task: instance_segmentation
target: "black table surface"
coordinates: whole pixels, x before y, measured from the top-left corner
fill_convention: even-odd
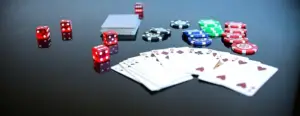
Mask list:
[[[258,53],[248,57],[279,68],[278,72],[260,89],[254,97],[247,97],[225,88],[196,80],[189,81],[156,94],[151,94],[138,84],[113,71],[101,74],[96,73],[93,69],[91,50],[93,46],[101,44],[99,29],[109,14],[133,14],[133,6],[136,1],[132,0],[12,0],[2,1],[0,18],[1,28],[1,80],[0,84],[2,109],[7,116],[13,115],[66,116],[74,116],[78,115],[87,116],[95,115],[102,116],[192,116],[285,116],[292,115],[297,87],[297,50],[299,40],[297,36],[298,28],[295,23],[299,17],[296,10],[297,6],[292,6],[291,1],[277,0],[187,0],[182,1],[162,0],[141,0],[145,4],[144,13],[145,17],[142,21],[136,41],[119,41],[119,53],[111,56],[112,66],[127,58],[135,56],[139,53],[154,49],[187,46],[181,39],[181,30],[172,30],[172,37],[166,41],[155,43],[144,42],[141,38],[141,33],[152,27],[162,27],[169,28],[169,20],[180,19],[189,20],[192,25],[189,29],[196,29],[198,19],[214,18],[223,23],[227,21],[241,21],[248,24],[248,38],[260,47]],[[51,29],[52,46],[48,49],[38,49],[35,37],[35,27],[39,25],[48,25]],[[59,29],[59,21],[64,18],[71,19],[73,24],[73,41],[62,41]],[[233,53],[226,47],[217,38],[209,48]]]

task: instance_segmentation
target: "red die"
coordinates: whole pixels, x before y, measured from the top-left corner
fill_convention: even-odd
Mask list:
[[[109,60],[110,60],[110,52],[109,48],[103,45],[100,45],[96,46],[92,48],[92,52],[93,60],[99,63],[105,62]]]
[[[143,9],[143,3],[137,2],[136,4],[135,2],[134,8],[137,9]]]
[[[38,26],[36,29],[36,38],[39,39],[48,39],[50,36],[50,28],[47,26]]]
[[[61,32],[64,32],[62,33],[67,32],[72,32],[72,24],[71,20],[68,20],[64,19],[60,21]]]
[[[118,42],[118,36],[117,32],[113,31],[114,30],[111,30],[103,32],[102,36],[104,45],[108,46],[117,44]]]

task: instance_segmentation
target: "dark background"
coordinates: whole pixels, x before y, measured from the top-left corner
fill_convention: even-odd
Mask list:
[[[248,23],[248,36],[251,41],[259,46],[259,52],[255,55],[248,57],[279,68],[278,72],[262,87],[254,97],[246,97],[228,89],[195,80],[190,81],[156,94],[152,95],[139,85],[123,76],[111,71],[100,75],[94,71],[91,53],[91,47],[100,44],[101,40],[99,36],[100,27],[108,14],[119,14],[133,13],[134,0],[2,0],[0,5],[1,11],[0,19],[1,29],[0,42],[1,58],[0,103],[3,116],[23,115],[38,116],[89,116],[93,115],[104,116],[116,115],[123,116],[196,116],[202,115],[212,116],[289,116],[295,113],[298,78],[298,60],[299,39],[297,32],[299,32],[299,7],[297,2],[284,0],[179,0],[141,0],[145,5],[145,17],[141,24],[136,41],[126,41],[119,42],[119,53],[111,57],[113,65],[127,58],[137,55],[141,52],[161,48],[187,46],[180,38],[181,30],[173,30],[172,36],[169,40],[158,43],[148,43],[141,40],[141,33],[152,27],[168,27],[170,20],[177,19],[189,20],[192,24],[191,28],[197,28],[197,20],[205,18],[215,18],[223,23],[230,20]],[[39,25],[47,25],[51,27],[52,45],[49,49],[40,49],[36,47],[35,27]],[[63,18],[71,19],[73,23],[73,41],[62,42],[59,30],[59,21]],[[231,52],[218,39],[209,48]]]

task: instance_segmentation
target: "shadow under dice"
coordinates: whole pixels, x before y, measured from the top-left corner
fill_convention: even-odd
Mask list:
[[[99,73],[102,73],[110,71],[110,60],[107,60],[109,61],[98,63],[100,62],[94,61],[94,70]]]
[[[66,41],[71,40],[72,40],[73,36],[72,38],[72,32],[62,32],[62,40]]]
[[[119,53],[118,52],[118,44],[113,45],[109,46],[108,46],[110,50],[110,53],[111,55]]]

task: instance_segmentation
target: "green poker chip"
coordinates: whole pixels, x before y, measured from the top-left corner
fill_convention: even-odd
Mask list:
[[[200,27],[216,27],[221,26],[220,22],[216,20],[212,19],[208,19],[206,20],[199,20],[198,23]]]

